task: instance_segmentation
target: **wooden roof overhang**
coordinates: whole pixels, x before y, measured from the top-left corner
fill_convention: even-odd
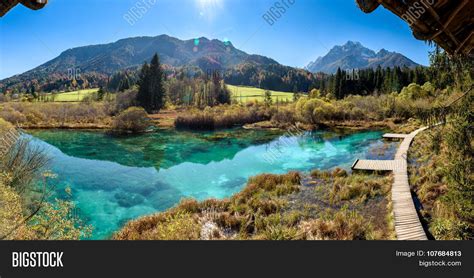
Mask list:
[[[470,56],[474,56],[474,0],[376,0],[356,0],[361,10],[367,13],[371,13],[381,5],[387,9],[394,13],[408,23],[412,30],[416,39],[434,42],[444,49],[450,54],[465,54]]]
[[[3,17],[5,14],[19,3],[20,3],[29,8],[35,10],[41,9],[42,8],[47,4],[48,0],[2,0],[0,3],[0,17]]]

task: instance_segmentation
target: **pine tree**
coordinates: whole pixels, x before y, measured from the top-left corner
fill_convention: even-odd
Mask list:
[[[385,69],[384,78],[383,88],[385,93],[391,93],[392,91],[392,73],[390,68]]]
[[[378,91],[382,91],[383,83],[383,72],[381,66],[379,65],[376,70],[375,77],[375,89]]]
[[[392,78],[392,91],[396,92],[400,92],[402,88],[401,83],[402,85],[402,73],[400,67],[396,66],[393,70],[392,73],[393,77]]]
[[[231,102],[231,97],[230,93],[221,77],[220,73],[216,71],[213,75],[212,81],[213,85],[213,96],[215,104],[230,104]]]
[[[122,75],[121,73],[121,78],[120,82],[118,86],[118,91],[121,92],[125,91],[126,90],[130,89],[131,85],[130,82],[131,84],[129,77],[127,73],[123,73]]]
[[[324,77],[323,77],[320,82],[320,88],[321,92],[325,95],[327,95],[328,92],[326,86],[326,81]]]
[[[36,89],[34,85],[32,83],[30,90],[30,94],[31,94],[33,98],[37,98]]]
[[[142,107],[149,113],[153,113],[158,111],[163,108],[164,104],[164,100],[165,90],[163,84],[164,73],[162,71],[158,55],[155,54],[150,64],[145,63],[141,69],[139,85],[139,90],[137,96],[137,100],[138,104]]]
[[[97,98],[100,102],[101,101],[103,100],[106,93],[102,86],[101,85],[97,93]]]
[[[342,99],[343,97],[342,86],[343,80],[343,76],[342,71],[339,67],[335,76],[334,87],[334,92],[336,99]]]
[[[272,105],[273,101],[272,97],[272,93],[268,90],[266,90],[264,96],[264,100],[265,106],[269,107],[270,106]]]

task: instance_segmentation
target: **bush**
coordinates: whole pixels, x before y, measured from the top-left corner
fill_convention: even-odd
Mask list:
[[[6,106],[0,113],[0,117],[11,123],[16,125],[19,124],[25,123],[27,120],[25,115],[9,106]]]
[[[465,222],[454,219],[449,219],[438,217],[440,218],[435,218],[433,222],[429,224],[430,231],[434,237],[438,240],[460,240],[473,239],[469,238],[470,234],[470,229],[469,225]]]
[[[107,114],[103,103],[39,103],[19,102],[17,103],[6,103],[0,111],[0,117],[12,123],[25,128],[45,127],[52,128],[69,127],[106,125],[110,123],[110,118]]]
[[[22,205],[21,198],[11,187],[4,186],[2,180],[0,180],[0,238],[6,237],[7,240],[14,239],[21,239],[24,235],[25,231],[24,227],[18,228],[20,229],[15,229],[16,226],[23,221],[23,209]],[[11,234],[8,236],[6,235]]]
[[[49,158],[41,148],[30,145],[30,140],[21,137],[19,138],[15,138],[14,142],[7,146],[1,146],[7,150],[0,161],[0,169],[8,178],[3,181],[5,185],[14,188],[20,194],[25,192],[33,186],[33,181],[38,178],[40,173],[49,162]]]
[[[313,99],[302,98],[297,103],[295,109],[298,120],[305,123],[312,124],[319,124],[328,122],[354,120],[358,121],[363,120],[382,120],[389,116],[391,116],[390,113],[393,109],[391,106],[391,102],[388,96],[382,96],[378,97],[372,96],[350,96],[342,100],[325,100],[317,98]]]
[[[192,113],[178,116],[175,122],[176,128],[185,128],[197,130],[211,130],[215,129],[216,125],[216,120],[213,114],[202,112],[198,112],[196,113]]]
[[[19,240],[76,240],[90,236],[91,227],[82,225],[82,221],[74,216],[74,203],[67,201],[56,200],[55,202],[47,202],[51,188],[46,181],[47,177],[52,177],[48,173],[43,171],[49,160],[42,150],[30,145],[27,139],[21,137],[1,147],[7,150],[0,159],[0,239]],[[0,131],[9,126],[4,121],[0,119]]]
[[[136,102],[137,90],[135,89],[131,89],[121,93],[119,93],[115,94],[115,99],[110,100],[106,100],[106,105],[105,103],[107,114],[114,116],[123,111],[131,107],[136,106]]]
[[[273,123],[282,124],[292,125],[293,124],[296,122],[294,110],[285,108],[282,108],[273,115],[272,119],[271,119]]]
[[[419,84],[413,83],[411,84],[406,87],[404,87],[399,95],[400,98],[408,100],[416,100],[422,98],[428,98],[434,92],[434,88],[431,84],[431,83],[427,82],[423,86],[417,85]]]
[[[60,200],[56,200],[54,203],[48,202],[44,204],[38,214],[33,217],[28,225],[28,228],[31,233],[29,240],[77,240],[90,237],[92,232],[92,226],[85,225],[82,220],[75,216],[75,205],[73,202]]]
[[[144,109],[139,107],[131,107],[119,114],[113,121],[112,125],[112,129],[113,133],[122,134],[134,134],[141,133],[145,132],[150,125],[150,121],[149,120],[148,115]]]
[[[0,134],[2,134],[8,131],[12,128],[13,128],[13,125],[12,125],[8,122],[1,118],[0,119]]]
[[[198,130],[210,130],[222,128],[231,128],[235,126],[241,126],[258,122],[270,120],[272,111],[263,107],[257,106],[242,107],[237,105],[231,106],[224,105],[211,108],[207,107],[204,111],[198,110],[192,110],[188,111],[184,114],[179,115],[175,122],[176,128],[182,128]]]

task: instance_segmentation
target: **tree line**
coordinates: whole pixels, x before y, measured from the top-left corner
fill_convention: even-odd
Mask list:
[[[339,68],[335,74],[331,75],[327,75],[321,74],[317,81],[313,83],[313,88],[320,90],[323,95],[331,96],[337,99],[342,99],[349,95],[363,95],[380,94],[396,92],[398,93],[405,87],[412,83],[423,85],[426,82],[431,80],[428,68],[422,67],[411,68],[405,67],[383,68],[379,66],[375,69],[370,68],[366,69],[342,70]]]
[[[231,94],[218,72],[203,78],[188,78],[182,74],[167,80],[165,73],[161,65],[158,54],[155,54],[150,63],[146,63],[142,66],[137,83],[138,85],[138,92],[136,98],[138,105],[142,107],[149,113],[157,112],[165,106],[166,101],[170,102],[174,105],[191,105],[203,108],[210,106],[215,106],[221,104],[231,104]],[[129,77],[125,74],[118,84],[127,84]]]

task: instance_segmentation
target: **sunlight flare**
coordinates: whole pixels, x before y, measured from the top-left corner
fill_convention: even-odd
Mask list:
[[[212,20],[223,7],[223,4],[224,0],[196,0],[196,2],[200,17],[206,18]]]

